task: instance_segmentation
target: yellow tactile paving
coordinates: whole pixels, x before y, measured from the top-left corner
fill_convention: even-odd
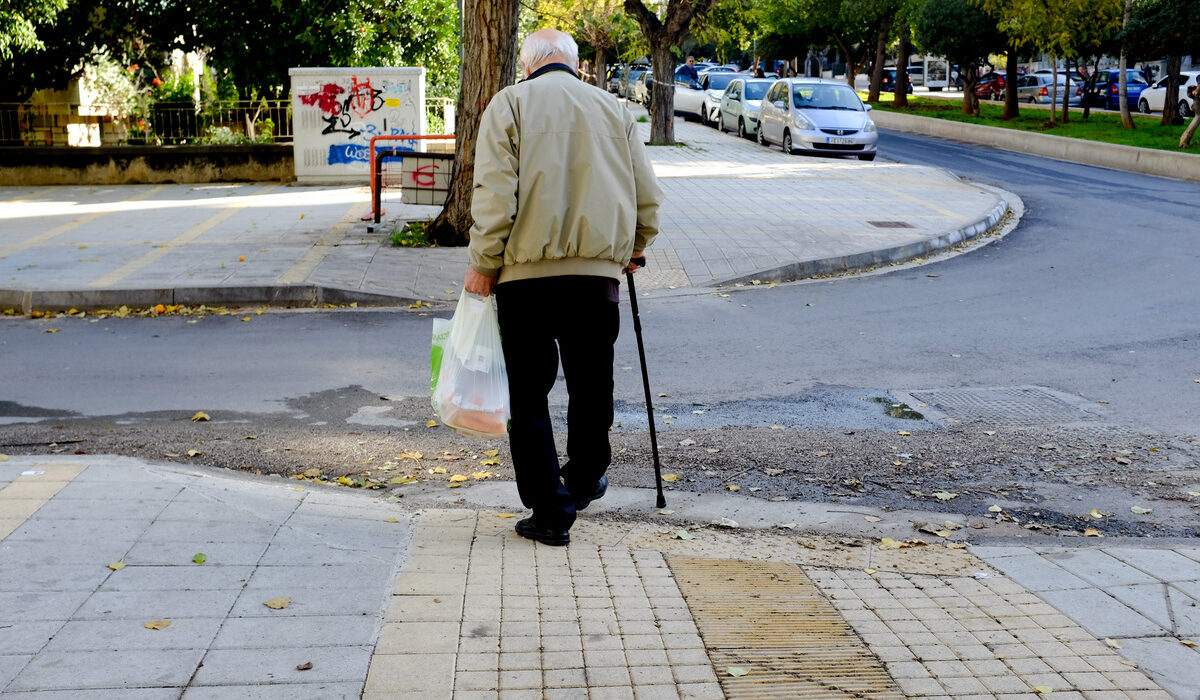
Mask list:
[[[322,236],[307,253],[286,272],[276,280],[277,284],[298,284],[304,282],[315,269],[346,236],[362,208],[361,203],[355,202],[341,218],[339,226]]]
[[[85,464],[63,463],[36,463],[7,485],[0,489],[0,541],[5,538],[18,528],[43,505],[87,468]]]
[[[114,211],[111,209],[86,214],[70,221],[14,244],[0,247],[0,259],[4,259],[12,254],[38,246],[62,234],[86,224]],[[168,188],[168,185],[160,185],[135,194],[123,201],[129,202],[147,199]]]

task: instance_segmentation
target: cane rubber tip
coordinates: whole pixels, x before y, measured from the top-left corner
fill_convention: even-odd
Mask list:
[[[661,497],[657,500],[657,506],[658,508],[662,508],[666,507],[666,502],[665,498]]]

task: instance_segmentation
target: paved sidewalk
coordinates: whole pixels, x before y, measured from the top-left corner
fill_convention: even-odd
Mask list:
[[[475,485],[451,492],[440,483],[401,487],[405,500],[298,481],[195,469],[129,458],[13,456],[0,462],[0,698],[14,698],[672,698],[831,697],[1029,699],[1041,696],[1093,700],[1193,700],[1200,691],[1195,674],[1200,653],[1175,639],[1188,629],[1178,617],[1158,631],[1124,626],[1120,652],[1105,642],[1104,616],[1077,601],[1124,599],[1120,586],[1160,585],[1180,611],[1193,609],[1200,547],[1059,548],[1044,553],[1062,572],[1031,568],[1036,548],[962,547],[944,542],[885,549],[878,540],[804,534],[790,521],[765,530],[723,529],[707,524],[740,508],[746,497],[731,495],[693,505],[680,493],[670,517],[648,508],[637,517],[612,520],[608,497],[577,522],[569,548],[548,548],[515,536],[515,487],[483,482],[496,506],[446,509]],[[863,521],[863,528],[887,528],[898,541],[914,535],[905,515],[880,512]],[[652,503],[649,491],[613,488],[612,501]],[[798,518],[815,504],[771,504]],[[1146,633],[1163,645],[1140,650],[1131,635]],[[415,511],[409,501],[445,504]]]
[[[465,249],[396,249],[386,235],[403,221],[432,217],[438,208],[401,204],[397,192],[386,192],[387,223],[372,234],[360,217],[369,210],[369,192],[363,187],[307,187],[270,184],[0,188],[0,309],[79,309],[164,304],[276,304],[449,302],[457,297],[466,263]],[[886,143],[877,162],[794,156],[678,119],[675,133],[684,146],[650,148],[655,169],[667,194],[660,235],[638,286],[647,291],[761,281],[779,281],[883,265],[930,254],[990,230],[1012,209],[1019,215],[1020,201],[1010,193],[966,183],[940,169],[886,163]]]

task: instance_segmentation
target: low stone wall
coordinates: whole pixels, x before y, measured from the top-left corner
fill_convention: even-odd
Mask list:
[[[258,181],[290,181],[295,178],[292,144],[256,144],[231,146],[129,146],[82,148],[60,147],[0,147],[0,186],[141,184]]]
[[[1134,147],[940,119],[874,109],[870,115],[879,127],[920,134],[1048,157],[1071,162],[1191,181],[1200,183],[1200,155]]]

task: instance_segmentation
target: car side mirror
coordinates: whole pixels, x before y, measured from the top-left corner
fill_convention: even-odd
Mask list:
[[[873,107],[871,104],[865,104],[864,106],[866,111],[868,112],[872,111]]]
[[[691,89],[700,89],[700,83],[696,81],[692,81],[690,85]]]

